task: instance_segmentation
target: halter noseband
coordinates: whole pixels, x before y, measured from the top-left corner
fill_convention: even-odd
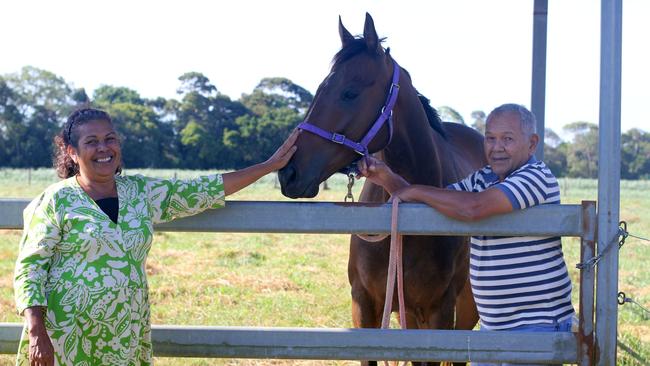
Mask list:
[[[369,155],[368,146],[386,121],[388,121],[389,133],[389,139],[387,145],[390,143],[393,133],[392,116],[392,112],[395,105],[399,91],[399,75],[400,77],[399,65],[393,60],[394,66],[392,80],[386,101],[384,105],[381,109],[381,113],[365,136],[358,142],[350,139],[344,135],[327,131],[310,123],[306,120],[299,124],[298,128],[312,133],[325,139],[347,147],[353,150],[361,156]],[[348,167],[343,170],[354,170],[356,169]]]

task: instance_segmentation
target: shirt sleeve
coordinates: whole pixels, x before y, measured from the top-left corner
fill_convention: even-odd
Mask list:
[[[459,191],[464,191],[471,192],[473,189],[473,182],[476,180],[475,175],[478,173],[474,172],[462,180],[455,183],[451,184],[446,187],[448,189]]]
[[[152,210],[154,223],[161,223],[170,221],[177,218],[194,215],[211,208],[220,208],[225,206],[225,195],[223,182],[223,178],[221,174],[204,176],[186,180],[174,179],[169,180],[150,178],[145,178],[145,187]]]
[[[61,242],[61,228],[56,216],[54,198],[41,195],[27,206],[23,213],[24,229],[19,248],[19,252],[15,268],[14,285],[15,299],[17,311],[21,315],[26,308],[34,306],[47,306],[47,299],[45,288],[54,249]]]
[[[497,188],[504,192],[510,201],[514,209],[523,209],[534,206],[544,204],[560,204],[560,192],[557,180],[547,167],[535,164],[526,166],[510,175],[503,181],[496,185]]]

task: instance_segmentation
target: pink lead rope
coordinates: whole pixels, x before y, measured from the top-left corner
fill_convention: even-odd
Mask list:
[[[388,329],[390,324],[390,319],[395,282],[397,279],[400,327],[406,330],[406,320],[403,284],[402,235],[398,233],[398,216],[399,198],[392,199],[391,238],[389,259],[385,301],[381,327],[383,329]],[[387,366],[388,364],[385,360]]]

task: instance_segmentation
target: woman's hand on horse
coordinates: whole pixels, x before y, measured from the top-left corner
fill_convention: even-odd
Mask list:
[[[295,143],[302,130],[298,129],[294,129],[287,139],[285,141],[265,163],[270,167],[272,171],[278,170],[284,167],[288,162],[296,151],[297,147]]]

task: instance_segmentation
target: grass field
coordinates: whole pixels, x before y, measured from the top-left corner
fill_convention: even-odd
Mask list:
[[[151,291],[152,323],[158,324],[230,326],[341,327],[351,327],[349,286],[347,279],[348,235],[191,233],[157,233],[147,264]],[[650,259],[650,243],[629,237],[620,253],[619,288],[645,308],[650,309],[650,273],[646,266]],[[621,220],[627,221],[629,233],[646,238],[650,238],[650,181],[622,181],[621,186]],[[21,322],[14,310],[12,287],[13,271],[20,231],[0,231],[0,322]],[[619,307],[619,339],[650,360],[650,316],[633,303]],[[29,172],[25,170],[0,170],[0,197],[32,198],[56,179],[53,171],[48,169]],[[156,365],[276,365],[349,364],[345,362],[156,358]],[[561,179],[562,199],[564,203],[578,203],[582,200],[596,200],[597,181],[589,180]],[[287,200],[274,185],[274,176],[270,176],[228,199],[233,200]],[[575,267],[580,258],[577,238],[563,238],[564,251],[574,285],[574,303],[577,307],[578,282],[579,274]],[[342,202],[347,181],[342,175],[329,180],[329,190],[321,191],[317,200]],[[141,174],[163,177],[180,177],[193,176],[202,172],[137,170]],[[619,350],[618,365],[635,365],[623,352]],[[0,365],[13,364],[13,356],[1,355]],[[357,196],[362,184],[357,183],[354,188]]]

